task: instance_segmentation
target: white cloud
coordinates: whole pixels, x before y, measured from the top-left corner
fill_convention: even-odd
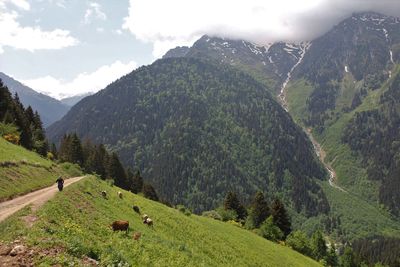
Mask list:
[[[93,18],[101,20],[106,20],[107,18],[106,14],[102,11],[102,9],[101,5],[95,2],[91,2],[90,1],[89,6],[85,13],[84,18],[84,22],[85,24],[89,24],[91,23]]]
[[[21,80],[21,82],[39,92],[49,95],[58,99],[86,93],[94,93],[104,88],[109,84],[124,75],[134,70],[137,66],[136,62],[132,61],[124,63],[117,61],[112,64],[103,66],[90,73],[85,72],[80,74],[71,81],[65,81],[49,76],[26,80]]]
[[[4,47],[8,46],[17,49],[27,50],[33,52],[36,50],[45,49],[60,49],[79,44],[78,40],[71,36],[69,31],[58,29],[47,31],[42,30],[39,26],[31,27],[27,27],[21,26],[17,20],[19,16],[17,12],[7,9],[5,3],[9,2],[17,6],[22,9],[27,10],[31,9],[28,2],[20,0],[0,0],[0,54],[4,51]]]
[[[129,12],[122,27],[128,30],[140,40],[154,44],[153,54],[157,57],[161,56],[166,50],[176,45],[189,45],[203,34],[216,35],[224,37],[245,39],[260,44],[283,40],[295,41],[312,39],[323,33],[344,18],[354,12],[371,11],[385,12],[394,15],[400,15],[400,7],[399,0],[278,0],[206,0],[200,1],[166,0],[130,0]]]
[[[12,4],[17,7],[24,10],[30,10],[30,5],[28,1],[24,0],[0,0],[0,9],[4,9],[6,4],[8,3]]]

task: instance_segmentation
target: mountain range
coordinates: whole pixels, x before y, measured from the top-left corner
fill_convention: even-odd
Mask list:
[[[247,199],[257,190],[272,192],[284,199],[295,216],[295,226],[300,227],[299,218],[306,218],[301,226],[311,231],[322,224],[330,234],[352,238],[377,233],[399,233],[399,180],[398,131],[400,106],[398,102],[400,46],[400,19],[375,13],[353,14],[322,36],[310,42],[290,43],[279,42],[267,45],[258,45],[242,40],[233,40],[205,35],[190,47],[179,47],[171,50],[161,59],[149,66],[143,67],[123,77],[96,94],[80,101],[61,121],[48,128],[49,138],[57,142],[66,132],[77,132],[80,137],[107,144],[108,149],[117,152],[126,165],[140,169],[155,185],[163,197],[174,204],[183,203],[198,212],[218,205],[226,191],[236,190]],[[328,171],[323,166],[330,171],[332,187],[328,182]]]

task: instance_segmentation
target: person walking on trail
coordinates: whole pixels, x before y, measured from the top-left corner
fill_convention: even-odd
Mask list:
[[[64,181],[61,176],[56,180],[56,182],[58,186],[59,191],[62,191],[63,189]]]

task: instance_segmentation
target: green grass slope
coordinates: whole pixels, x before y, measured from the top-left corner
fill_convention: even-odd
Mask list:
[[[29,229],[19,217],[27,215],[30,211],[26,210],[0,224],[0,238],[4,242],[12,241],[16,238],[23,239],[30,247],[51,248],[59,248],[60,253],[55,257],[48,256],[37,260],[37,264],[54,264],[81,263],[83,257],[88,256],[97,260],[104,266],[248,266],[319,266],[318,263],[284,246],[270,242],[251,232],[230,224],[195,215],[187,216],[177,210],[128,192],[123,191],[123,199],[118,198],[117,193],[120,189],[93,177],[89,177],[69,187],[46,204],[36,212],[37,220]],[[107,226],[115,220],[126,220],[130,221],[129,234],[114,232]],[[132,205],[138,205],[142,213],[148,214],[154,221],[153,228],[147,226],[142,223],[141,217],[132,210]],[[141,238],[137,241],[132,238],[134,232],[141,232]],[[106,189],[109,199],[102,198],[100,192]]]
[[[75,165],[67,164],[69,163],[59,165],[49,160],[43,158],[31,151],[29,151],[20,146],[12,144],[0,137],[0,201],[33,191],[37,189],[45,187],[55,183],[57,176],[69,177],[81,175],[81,171]]]

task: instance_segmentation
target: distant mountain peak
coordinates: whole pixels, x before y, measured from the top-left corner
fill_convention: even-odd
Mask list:
[[[38,111],[39,114],[45,127],[58,120],[64,115],[66,114],[69,109],[69,107],[65,105],[58,100],[44,94],[38,92],[25,85],[11,77],[1,72],[0,73],[0,78],[3,82],[8,88],[12,94],[18,93],[18,95],[22,103],[26,107],[31,105],[32,109]]]

